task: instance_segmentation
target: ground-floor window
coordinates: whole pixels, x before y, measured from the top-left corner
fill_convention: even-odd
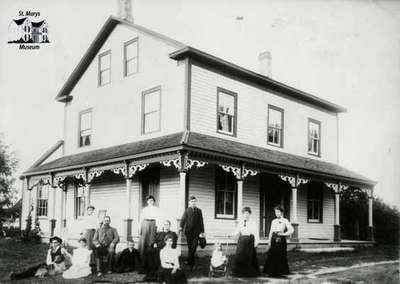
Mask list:
[[[308,218],[308,222],[311,222],[322,223],[323,193],[323,187],[319,185],[321,184],[315,183],[310,183],[309,186],[307,196],[307,206]]]
[[[49,189],[49,185],[38,185],[37,190],[37,216],[39,217],[43,217],[48,215],[48,201]]]
[[[232,173],[223,171],[220,167],[216,167],[216,186],[215,207],[216,213],[215,211],[216,218],[228,218],[232,219],[236,218],[237,210],[236,205],[237,185],[236,180]]]
[[[76,186],[75,189],[75,211],[75,216],[76,220],[79,216],[84,216],[85,210],[84,190],[84,187],[82,186]]]

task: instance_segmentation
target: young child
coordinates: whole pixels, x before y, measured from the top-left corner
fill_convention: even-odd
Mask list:
[[[122,251],[116,265],[115,270],[118,273],[131,272],[135,270],[135,269],[138,265],[140,261],[140,257],[137,249],[134,248],[134,242],[132,241],[128,241],[127,246],[127,248]]]
[[[90,262],[91,256],[92,251],[87,249],[87,241],[84,237],[79,240],[79,247],[73,251],[73,255],[71,260],[72,264],[72,266],[62,274],[65,279],[73,279],[78,278],[85,277],[91,274]]]
[[[211,260],[211,264],[213,269],[220,269],[224,267],[225,264],[226,266],[227,257],[223,254],[222,249],[221,243],[218,242],[218,240],[215,244],[215,247],[212,256]]]

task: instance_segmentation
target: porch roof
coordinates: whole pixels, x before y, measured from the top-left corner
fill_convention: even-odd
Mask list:
[[[335,180],[354,185],[372,187],[376,182],[336,164],[265,148],[194,132],[180,132],[177,133],[130,143],[86,152],[62,157],[44,164],[32,167],[22,174],[22,177],[77,168],[87,167],[114,162],[118,162],[131,159],[144,158],[150,155],[168,153],[172,151],[187,150],[193,153],[208,155],[227,159],[252,165],[282,173],[294,173],[304,174],[308,176],[318,177],[330,180]]]

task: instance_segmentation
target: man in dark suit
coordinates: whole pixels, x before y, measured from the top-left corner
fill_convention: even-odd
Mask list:
[[[197,201],[196,197],[192,196],[189,199],[189,207],[185,211],[181,219],[180,226],[180,231],[184,231],[187,241],[188,249],[189,253],[187,263],[192,269],[195,263],[195,254],[198,244],[199,237],[204,237],[204,226],[202,213],[201,209],[196,206]]]

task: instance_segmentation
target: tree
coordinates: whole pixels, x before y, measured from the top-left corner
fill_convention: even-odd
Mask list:
[[[14,187],[14,183],[15,179],[13,176],[15,170],[17,166],[17,160],[14,153],[10,151],[9,146],[5,144],[2,140],[2,136],[0,136],[0,229],[4,220],[8,217],[13,200],[17,192]]]

